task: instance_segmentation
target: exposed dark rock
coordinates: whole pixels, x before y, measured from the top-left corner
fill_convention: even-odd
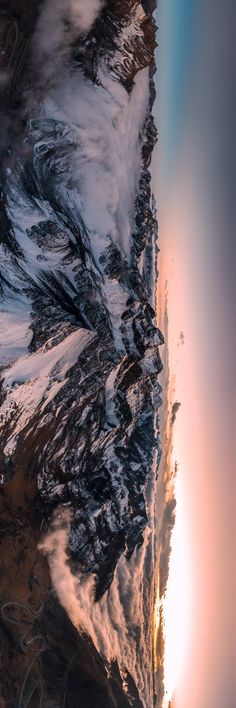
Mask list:
[[[37,563],[49,593],[39,617],[32,616],[35,633],[39,627],[41,649],[32,669],[35,688],[29,705],[38,706],[43,689],[48,708],[59,706],[94,706],[123,708],[127,705],[142,706],[131,676],[127,676],[128,691],[125,695],[118,666],[113,664],[108,678],[105,663],[90,642],[77,632],[52,594],[46,559],[39,560],[37,546],[43,530],[49,529],[53,513],[60,505],[68,505],[72,517],[67,549],[73,573],[95,574],[97,601],[111,585],[120,556],[125,553],[128,559],[141,544],[148,519],[144,491],[150,477],[155,449],[160,453],[154,420],[161,402],[158,375],[162,367],[158,348],[164,339],[156,326],[154,309],[157,247],[157,227],[155,207],[151,200],[149,163],[157,135],[151,111],[155,95],[153,81],[155,37],[155,25],[152,15],[155,3],[132,0],[108,0],[88,34],[73,35],[65,61],[60,65],[61,84],[56,71],[46,85],[42,78],[43,69],[34,51],[34,32],[42,5],[24,0],[0,1],[0,14],[4,51],[2,57],[4,117],[1,182],[1,274],[0,289],[3,313],[7,312],[7,326],[16,330],[16,343],[5,348],[1,364],[2,391],[0,464],[4,542],[0,551],[4,568],[7,554],[10,569],[2,590],[1,603],[7,602],[10,577],[19,574],[20,594],[10,592],[11,603],[27,603],[27,589]],[[15,648],[12,626],[3,614],[1,640],[3,657],[2,697],[13,707],[27,705],[18,698],[28,665]],[[119,176],[120,162],[112,173],[121,138],[118,132],[117,151],[111,152],[117,128],[135,96],[138,104],[132,119],[140,112],[136,141],[126,164],[125,152],[121,161],[124,177],[133,158],[133,183],[124,190]],[[107,130],[98,123],[98,137],[94,136],[94,125],[83,143],[86,120],[80,116],[80,96],[90,104],[92,94],[97,96],[97,115],[100,105],[107,107]],[[90,140],[94,154],[94,167],[103,186],[100,193],[101,207],[106,213],[104,228],[100,216],[97,195],[85,193],[86,168],[91,169]],[[78,101],[78,117],[67,112],[66,93],[68,85]],[[26,338],[18,344],[18,326],[26,323]],[[107,178],[114,187],[106,200]],[[22,557],[13,550],[15,542],[21,547]],[[98,227],[90,221],[98,211]],[[99,172],[104,154],[105,168]],[[148,99],[142,108],[146,90]],[[13,519],[16,513],[19,527]]]

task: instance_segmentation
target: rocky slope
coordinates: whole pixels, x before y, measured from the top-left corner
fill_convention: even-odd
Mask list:
[[[71,575],[94,579],[94,602],[99,602],[111,585],[120,558],[130,559],[136,549],[141,547],[148,520],[147,489],[153,478],[153,461],[158,442],[155,421],[160,399],[158,375],[161,369],[159,346],[164,339],[155,325],[154,311],[157,246],[157,225],[151,202],[149,166],[157,133],[152,119],[155,28],[152,17],[153,3],[128,0],[88,3],[86,13],[84,3],[36,3],[12,1],[0,4],[2,45],[1,91],[4,103],[1,184],[1,454],[1,564],[3,579],[1,593],[2,705],[84,706],[91,705],[112,706],[142,705],[131,677],[126,674],[126,690],[117,664],[108,665],[88,638],[77,632],[52,594],[52,579],[49,573],[53,552],[44,549],[50,565],[40,550],[55,518],[67,529],[66,555]]]

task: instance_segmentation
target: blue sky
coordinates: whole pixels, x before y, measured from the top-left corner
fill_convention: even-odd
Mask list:
[[[157,56],[158,60],[158,90],[157,116],[159,129],[162,133],[161,138],[161,145],[163,149],[164,161],[163,168],[166,172],[166,179],[170,178],[174,165],[176,154],[181,138],[181,134],[185,124],[186,116],[185,110],[188,97],[188,86],[191,81],[191,69],[195,47],[197,6],[195,0],[164,0],[160,0],[157,14],[157,22],[159,27]]]

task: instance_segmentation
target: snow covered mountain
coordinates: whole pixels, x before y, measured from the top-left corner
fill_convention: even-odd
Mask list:
[[[151,199],[149,166],[157,134],[152,118],[155,33],[152,2],[132,0],[66,0],[46,0],[36,8],[26,0],[21,10],[13,0],[7,6],[1,3],[3,45],[1,90],[4,103],[1,182],[1,412],[1,504],[3,524],[2,562],[10,564],[1,598],[3,626],[12,629],[17,612],[31,613],[31,633],[39,622],[42,647],[35,653],[35,635],[26,653],[30,669],[11,663],[10,672],[16,683],[12,699],[6,677],[2,685],[3,697],[18,706],[37,705],[53,706],[94,706],[94,688],[83,695],[78,677],[76,691],[67,671],[63,687],[47,678],[44,652],[51,652],[57,621],[48,621],[48,611],[57,617],[64,607],[69,619],[63,621],[72,642],[84,641],[91,672],[91,662],[101,662],[94,672],[93,681],[104,672],[102,706],[143,705],[147,708],[153,704],[152,683],[152,630],[150,616],[153,594],[153,547],[149,532],[153,522],[153,490],[160,451],[157,430],[157,411],[161,401],[158,374],[162,368],[158,346],[164,341],[155,323],[155,286],[157,271],[157,222]],[[44,586],[42,614],[29,610],[29,592],[33,604]],[[70,621],[91,639],[75,639]],[[17,573],[18,588],[9,588],[10,575]],[[18,630],[26,621],[17,613]],[[52,588],[58,600],[52,600]]]

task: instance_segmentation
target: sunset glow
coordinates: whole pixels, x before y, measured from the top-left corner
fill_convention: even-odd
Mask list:
[[[171,521],[165,513],[171,500],[176,502],[174,527],[172,524],[169,573],[165,592],[159,588],[159,600],[156,615],[156,641],[157,651],[156,668],[161,667],[158,675],[157,690],[161,691],[158,698],[161,708],[172,708],[178,704],[177,695],[179,686],[186,667],[189,639],[192,626],[192,612],[191,608],[192,594],[192,570],[189,543],[186,489],[186,473],[185,450],[187,441],[183,443],[182,428],[184,411],[182,406],[185,388],[182,376],[186,374],[185,357],[186,346],[180,345],[179,334],[184,317],[181,318],[183,298],[176,286],[176,279],[171,273],[172,248],[166,258],[162,258],[163,275],[171,275],[170,280],[160,281],[158,294],[159,310],[159,320],[164,333],[166,346],[164,355],[166,375],[164,387],[164,400],[163,421],[164,429],[163,438],[162,461],[160,469],[161,483],[165,490],[165,500],[162,519],[163,527]],[[173,405],[177,400],[181,403],[180,408],[173,423],[172,417]],[[173,301],[178,304],[178,318],[172,319]],[[162,639],[162,650],[158,641],[159,635]],[[168,312],[168,326],[165,317],[165,312]],[[181,361],[182,366],[177,365],[176,358]],[[176,253],[175,262],[178,258]]]
[[[177,474],[175,486],[175,492],[177,505],[176,510],[176,520],[174,529],[172,535],[172,549],[168,582],[166,595],[163,602],[164,633],[165,639],[164,671],[165,695],[164,708],[168,708],[169,701],[173,698],[176,684],[183,670],[188,644],[190,614],[190,579],[187,538],[187,532],[185,522],[183,488],[182,490],[181,469]]]

